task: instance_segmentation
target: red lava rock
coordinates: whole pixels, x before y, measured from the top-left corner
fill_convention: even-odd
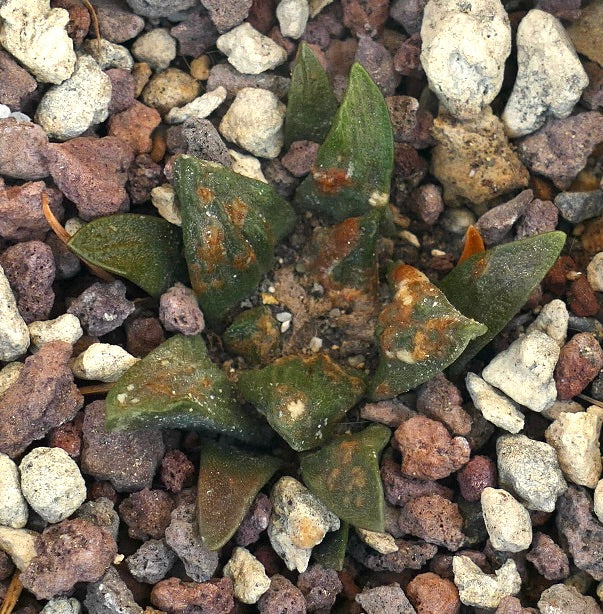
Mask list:
[[[191,486],[195,471],[195,466],[181,450],[171,450],[166,453],[161,462],[160,478],[162,482],[168,490],[174,493],[180,493],[185,486]]]
[[[471,502],[475,502],[480,500],[482,491],[487,487],[495,488],[497,483],[497,473],[495,464],[489,457],[479,455],[473,457],[469,461],[457,474],[457,479],[459,484],[461,495],[464,499]]]
[[[126,287],[122,281],[118,280],[109,283],[97,282],[91,285],[74,300],[68,308],[66,312],[76,316],[87,334],[93,336],[102,336],[118,328],[135,309],[134,303],[126,299]]]
[[[362,606],[364,612],[371,614],[377,614],[389,612],[399,614],[414,614],[415,611],[398,583],[394,583],[389,585],[383,585],[372,588],[365,587],[355,598],[356,602]]]
[[[428,167],[427,162],[419,154],[412,145],[405,143],[394,143],[394,171],[396,179],[406,181],[413,187],[417,186],[427,173]]]
[[[558,258],[543,280],[543,287],[557,297],[563,296],[565,293],[568,285],[567,274],[577,270],[577,266],[575,261],[571,257],[562,255]]]
[[[396,398],[372,403],[365,403],[360,410],[362,419],[381,423],[393,428],[396,428],[405,421],[418,414]]]
[[[568,188],[579,171],[583,169],[595,146],[603,141],[603,116],[595,111],[582,113],[563,119],[550,118],[542,128],[530,135],[520,140],[518,144],[518,154],[524,164],[533,172],[544,176],[552,180],[559,189],[564,190]]]
[[[603,350],[593,333],[578,333],[562,347],[554,374],[559,399],[568,400],[581,393],[586,387],[599,373],[603,366]]]
[[[416,576],[406,587],[406,593],[413,606],[418,614],[456,614],[460,609],[460,600],[458,590],[452,581],[448,579],[444,579],[432,572],[427,572]]]
[[[0,550],[0,581],[11,577],[15,569],[15,567],[11,559],[5,552]]]
[[[471,418],[462,407],[462,398],[457,388],[442,374],[438,374],[419,388],[417,395],[417,407],[418,411],[430,418],[440,421],[456,435],[465,435],[470,432],[472,424]]]
[[[511,596],[507,596],[502,599],[499,604],[494,614],[529,614],[533,613],[536,614],[539,612],[533,608],[523,608],[519,599],[515,597]]]
[[[60,522],[45,529],[36,542],[37,555],[19,577],[23,586],[39,599],[50,599],[58,595],[69,594],[77,582],[93,582],[99,579],[110,566],[117,552],[117,546],[114,539],[107,530],[79,518]]]
[[[305,614],[307,610],[303,593],[286,578],[280,574],[276,574],[271,577],[270,588],[261,596],[258,602],[258,607],[260,614]]]
[[[56,270],[54,258],[51,248],[41,241],[27,241],[8,247],[0,257],[0,263],[15,295],[18,309],[26,323],[47,319],[53,306],[55,295],[52,287],[55,277]]]
[[[246,19],[252,4],[252,0],[230,0],[228,3],[221,0],[203,0],[202,4],[208,11],[211,19],[219,32],[224,33],[236,26]]]
[[[49,175],[49,171],[46,156],[48,144],[48,137],[40,126],[32,122],[25,122],[10,117],[0,120],[0,175],[18,179],[30,180],[41,179]]]
[[[578,316],[587,317],[596,315],[599,309],[599,306],[596,295],[589,282],[586,276],[582,274],[579,278],[572,282],[567,292],[568,306],[571,312]]]
[[[311,20],[307,24],[306,28],[301,38],[310,45],[319,50],[323,51],[327,49],[331,39],[328,30],[324,24],[315,20]]]
[[[195,335],[204,330],[205,325],[203,313],[200,309],[193,291],[189,288],[181,284],[176,284],[161,295],[159,307],[159,318],[166,330],[170,332],[178,332],[184,335]]]
[[[573,558],[575,566],[589,574],[598,581],[603,580],[603,558],[600,554],[603,550],[603,524],[596,519],[593,514],[593,502],[586,488],[571,485],[568,489],[558,500],[557,504],[556,525],[559,532],[566,541],[569,552]]]
[[[595,110],[603,106],[603,68],[594,62],[585,62],[583,66],[589,78],[589,84],[582,93],[582,101],[590,110]]]
[[[453,495],[453,491],[435,481],[410,478],[402,474],[399,463],[397,463],[391,458],[385,457],[381,466],[381,474],[386,500],[393,505],[402,506],[415,498],[426,495],[437,494],[443,497],[451,499]]]
[[[140,317],[125,321],[125,328],[127,337],[126,348],[129,353],[137,357],[143,357],[162,343],[165,339],[165,335],[158,318],[154,317]]]
[[[155,539],[162,538],[171,520],[171,512],[174,507],[174,503],[167,492],[159,490],[151,490],[144,488],[143,490],[133,493],[123,500],[119,506],[120,517],[129,526],[128,533],[133,539],[145,540],[149,537]]]
[[[416,213],[421,221],[430,226],[435,224],[444,210],[444,205],[442,197],[442,192],[440,187],[433,184],[424,184],[415,189],[411,194],[408,203],[410,209]]]
[[[558,221],[559,211],[552,201],[548,200],[533,199],[526,207],[523,217],[517,226],[516,234],[516,238],[520,239],[556,230]]]
[[[126,110],[111,116],[108,123],[108,135],[119,138],[124,142],[128,144],[135,154],[146,153],[150,152],[152,147],[151,134],[161,122],[161,117],[157,110],[147,106],[135,100],[134,103]]]
[[[343,587],[336,571],[332,569],[327,569],[318,564],[311,566],[304,572],[299,575],[297,581],[297,586],[302,592],[306,601],[307,612],[330,612],[336,600],[338,594],[342,591]]]
[[[232,582],[229,578],[214,579],[204,583],[184,582],[177,578],[169,578],[160,581],[152,588],[150,599],[152,604],[161,610],[173,614],[193,613],[204,614],[229,614],[235,606],[234,602]]]
[[[151,190],[163,182],[164,177],[162,167],[158,164],[154,162],[149,154],[142,154],[137,156],[128,171],[128,182],[126,187],[132,203],[139,204],[149,201],[151,197]]]
[[[79,412],[74,419],[59,426],[51,430],[49,434],[49,445],[52,447],[59,447],[66,451],[72,458],[79,458],[81,448],[83,417],[83,413]]]
[[[42,193],[46,194],[50,207],[56,218],[62,218],[64,211],[62,204],[62,195],[56,188],[48,187],[41,181],[37,181],[9,187],[0,186],[0,237],[13,241],[43,240],[50,229],[42,211],[41,203]]]
[[[269,522],[272,506],[270,499],[263,493],[259,493],[254,500],[251,506],[240,525],[235,536],[235,540],[238,545],[245,547],[257,541],[263,531],[267,529]]]
[[[152,429],[123,432],[106,432],[104,425],[104,401],[95,401],[86,407],[83,428],[83,447],[81,455],[81,472],[101,480],[109,480],[117,492],[130,492],[150,487],[158,465],[164,453],[164,445],[160,431]]]
[[[422,44],[421,38],[419,33],[414,33],[399,46],[394,57],[394,67],[396,71],[403,76],[420,77],[423,71],[420,59]]]
[[[269,543],[264,543],[254,548],[252,553],[263,565],[268,576],[271,577],[283,570],[284,565],[282,560],[271,547]]]
[[[366,35],[374,37],[382,33],[386,21],[388,17],[389,0],[342,0],[343,14],[343,23],[348,28],[357,36]]]
[[[177,25],[171,28],[170,34],[178,40],[178,48],[181,55],[197,57],[201,55],[214,46],[219,34],[210,18],[206,15],[201,15],[194,13]]]
[[[534,537],[531,549],[526,556],[526,560],[532,563],[540,574],[550,581],[557,581],[562,580],[568,577],[570,572],[568,558],[564,551],[548,535],[538,532]]]
[[[134,104],[136,96],[136,83],[134,78],[130,72],[124,69],[117,68],[113,68],[105,71],[111,82],[112,89],[111,98],[108,110],[110,115],[122,112],[128,109]]]
[[[402,508],[399,518],[400,529],[406,534],[410,534],[423,539],[428,543],[443,546],[450,550],[454,551],[461,547],[465,538],[462,532],[463,520],[457,505],[449,500],[438,495],[426,495],[411,500]]]
[[[133,161],[134,156],[130,146],[117,138],[108,136],[103,138],[85,137],[78,137],[63,143],[53,143],[48,146],[47,156],[51,175],[59,188],[67,198],[75,204],[82,219],[87,220],[128,210],[129,201],[124,187],[127,179],[127,171]]]
[[[493,573],[490,564],[485,554],[475,550],[458,550],[454,555],[450,554],[437,554],[430,562],[430,570],[442,578],[454,580],[453,565],[453,560],[454,556],[459,555],[467,556],[485,573]]]
[[[384,96],[389,96],[393,95],[400,81],[400,75],[395,72],[392,56],[386,47],[382,44],[365,35],[360,35],[355,56],[355,61],[359,63],[365,68]]]
[[[390,17],[401,25],[408,34],[418,33],[421,27],[424,8],[428,0],[396,0],[392,5],[390,9]]]
[[[91,17],[87,8],[78,0],[52,0],[50,5],[54,8],[62,8],[68,11],[69,15],[69,20],[66,27],[67,34],[72,38],[75,45],[80,46],[89,30],[91,22]]]
[[[145,23],[144,19],[128,10],[125,4],[114,0],[103,0],[95,3],[101,36],[114,43],[123,43],[137,36],[144,28]]]
[[[349,549],[351,556],[372,571],[390,571],[399,573],[409,569],[421,569],[425,563],[435,556],[438,550],[436,545],[420,540],[396,539],[395,543],[398,547],[398,551],[384,555],[378,553],[354,537],[350,542]]]
[[[253,27],[265,35],[269,31],[276,22],[276,18],[275,11],[277,3],[277,0],[253,0],[249,12],[247,20]]]
[[[427,480],[435,480],[444,478],[460,468],[469,461],[470,448],[467,440],[461,437],[452,438],[444,426],[439,422],[421,416],[417,416],[403,423],[394,433],[394,439],[402,455],[401,472],[407,476]]]
[[[111,501],[115,505],[116,505],[118,498],[116,491],[110,483],[106,481],[93,481],[89,486],[87,490],[89,500],[95,500],[101,498],[105,498]]]
[[[311,170],[314,164],[319,147],[319,144],[305,140],[292,142],[288,152],[281,158],[282,165],[295,177],[302,177],[308,174]]]
[[[0,104],[5,104],[13,111],[20,111],[31,95],[36,90],[37,84],[36,80],[24,69],[16,63],[10,55],[3,50],[0,50],[0,74],[2,77],[0,80]]]

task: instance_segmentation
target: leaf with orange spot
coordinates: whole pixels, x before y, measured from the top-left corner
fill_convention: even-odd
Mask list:
[[[336,437],[333,441],[317,451],[308,453],[301,458],[301,471],[304,482],[310,491],[320,499],[330,511],[352,526],[374,531],[384,532],[384,496],[379,467],[379,458],[384,447],[390,442],[391,430],[382,425],[374,424],[357,433]]]
[[[460,264],[473,255],[481,253],[485,251],[485,247],[483,239],[476,226],[470,224],[466,232],[463,251],[459,259],[457,264]]]
[[[380,361],[369,388],[370,397],[375,400],[391,398],[412,389],[428,380],[451,364],[460,355],[471,340],[487,332],[487,328],[483,324],[460,313],[446,298],[443,292],[433,285],[423,273],[411,266],[400,264],[393,269],[391,276],[394,292],[393,300],[380,314],[376,330],[376,337],[379,345]]]
[[[201,336],[189,336],[177,335],[170,338],[131,367],[115,384],[106,397],[106,425],[109,430],[126,430],[146,428],[181,428],[199,429],[228,435],[246,442],[262,445],[266,445],[269,440],[269,431],[256,414],[242,409],[235,400],[232,386],[226,376],[211,360]]]

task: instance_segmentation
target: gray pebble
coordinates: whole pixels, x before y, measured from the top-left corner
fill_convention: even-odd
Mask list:
[[[585,220],[603,215],[603,190],[595,190],[587,192],[561,192],[554,198],[554,203],[564,218],[573,223],[579,223]]]
[[[77,512],[77,517],[86,520],[91,523],[104,528],[108,530],[117,542],[120,520],[118,514],[115,509],[112,501],[105,497],[98,498],[98,499],[87,501],[81,506]]]
[[[115,568],[112,565],[105,574],[99,581],[88,584],[85,600],[84,604],[90,614],[142,614],[143,610],[135,601],[131,591],[120,577]]]
[[[81,610],[81,603],[75,598],[59,598],[49,600],[41,611],[41,614],[80,614]]]
[[[142,544],[136,552],[126,558],[126,563],[131,574],[137,581],[151,584],[155,584],[164,578],[177,560],[177,555],[166,543],[163,539],[159,540],[151,539]]]

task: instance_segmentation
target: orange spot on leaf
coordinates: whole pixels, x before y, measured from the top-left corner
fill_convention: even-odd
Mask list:
[[[467,230],[465,237],[465,243],[463,251],[459,259],[458,264],[460,264],[472,256],[485,251],[485,247],[483,239],[477,228],[473,225],[470,225]]]

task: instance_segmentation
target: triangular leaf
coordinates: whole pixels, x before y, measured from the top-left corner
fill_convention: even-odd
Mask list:
[[[284,124],[285,144],[287,148],[293,141],[306,140],[322,143],[328,131],[337,109],[337,101],[328,75],[311,48],[306,42],[301,41],[288,95],[288,101]]]
[[[182,237],[180,229],[160,217],[132,214],[118,214],[96,219],[88,223],[75,233],[68,243],[68,247],[77,255],[92,264],[123,277],[134,283],[152,296],[157,297],[185,275],[186,268],[182,254]]]
[[[309,490],[319,498],[329,510],[352,526],[380,532],[384,532],[384,496],[379,467],[379,458],[382,450],[389,443],[391,431],[383,425],[372,425],[361,431],[353,434],[340,436],[319,450],[304,455],[301,461],[301,470],[304,481]]]
[[[243,410],[235,401],[232,386],[226,376],[210,359],[203,339],[199,336],[188,336],[176,335],[163,343],[134,365],[120,378],[109,392],[106,401],[106,425],[109,430],[124,430],[146,428],[198,428],[229,435],[246,442],[261,444],[267,444],[266,426],[254,415]]]
[[[414,388],[445,369],[461,354],[471,339],[486,333],[487,327],[475,320],[466,317],[451,305],[442,292],[422,273],[413,267],[401,263],[391,273],[394,289],[393,301],[384,308],[379,317],[376,332],[380,354],[380,361],[370,386],[370,397],[375,400],[391,398]]]
[[[282,462],[271,456],[254,454],[238,449],[223,446],[207,441],[202,443],[197,495],[197,512],[200,535],[205,546],[211,550],[218,550],[234,535],[257,494],[279,467]]]
[[[300,208],[313,210],[327,215],[336,221],[341,221],[349,217],[363,215],[375,207],[384,209],[389,202],[390,182],[393,166],[393,135],[389,113],[382,94],[363,67],[356,62],[351,69],[348,88],[325,141],[319,150],[313,171],[301,184],[296,193],[296,202]]]
[[[459,369],[472,357],[497,335],[526,302],[531,292],[543,278],[559,256],[565,242],[566,235],[561,232],[551,232],[497,246],[485,252],[476,254],[456,267],[438,284],[450,302],[466,316],[476,318],[488,327],[488,332],[470,343],[454,366],[455,370]]]
[[[285,439],[293,449],[298,451],[311,449],[320,445],[329,438],[336,424],[344,417],[345,413],[359,401],[365,390],[364,378],[358,370],[339,365],[326,355],[319,354],[309,357],[290,356],[279,359],[263,369],[241,373],[238,384],[242,396],[264,414],[275,431]]]
[[[314,560],[325,568],[341,571],[343,567],[349,535],[349,526],[347,522],[342,521],[339,530],[327,533],[322,542],[313,549],[312,554]]]
[[[228,310],[252,293],[257,287],[262,276],[272,268],[274,247],[294,228],[295,216],[291,206],[266,183],[245,177],[221,165],[184,155],[176,158],[174,165],[174,184],[181,206],[184,247],[191,282],[205,315],[214,320],[223,318]]]

